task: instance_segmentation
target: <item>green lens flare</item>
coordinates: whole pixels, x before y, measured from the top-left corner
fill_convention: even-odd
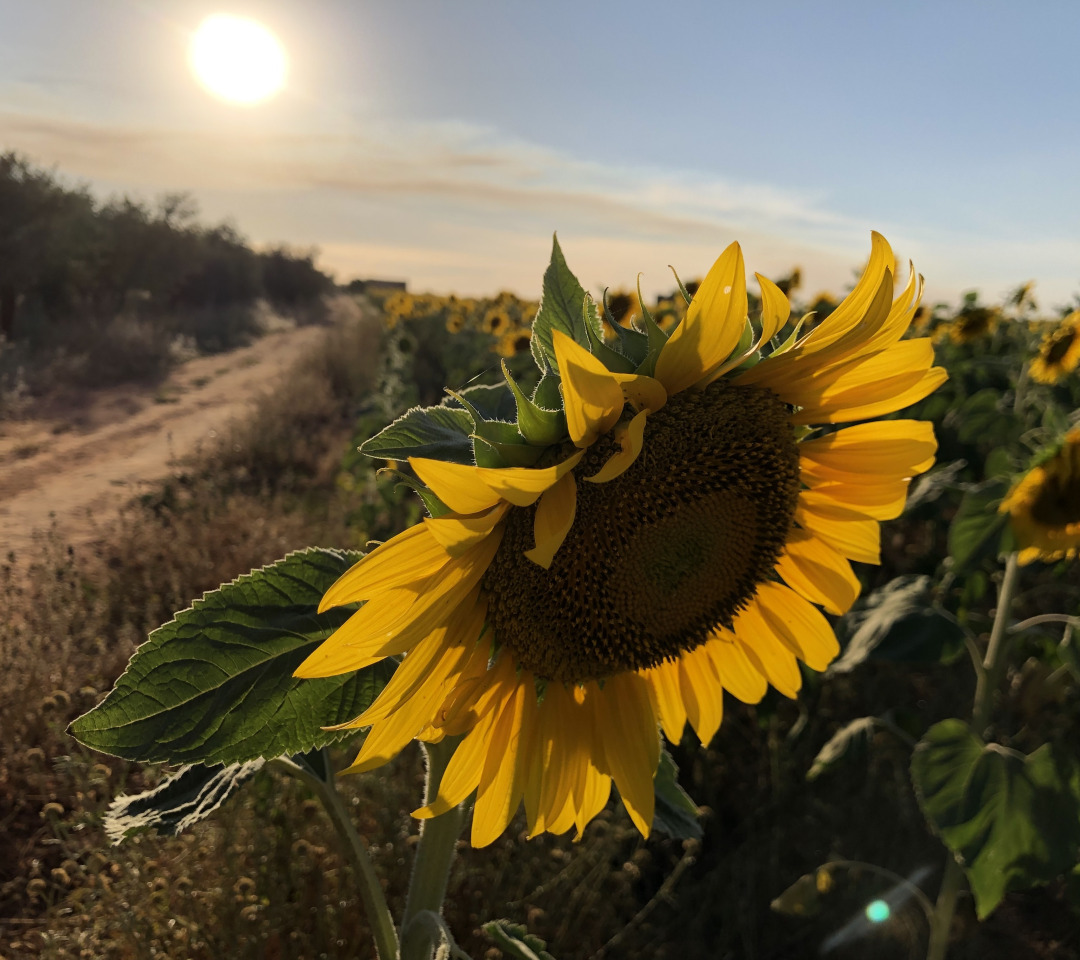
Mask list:
[[[879,899],[868,904],[865,910],[866,918],[873,923],[881,923],[887,921],[891,914],[890,906],[883,900]]]

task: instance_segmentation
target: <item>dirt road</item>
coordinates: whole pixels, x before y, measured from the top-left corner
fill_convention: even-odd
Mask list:
[[[170,466],[219,434],[229,421],[245,414],[258,394],[269,389],[296,358],[325,335],[325,327],[309,326],[271,332],[249,346],[229,353],[198,358],[181,365],[158,387],[123,386],[95,392],[76,408],[64,410],[48,419],[0,422],[0,557],[29,545],[34,531],[47,528],[55,517],[67,542],[84,543],[94,535],[94,521],[107,520],[119,506],[170,473]]]

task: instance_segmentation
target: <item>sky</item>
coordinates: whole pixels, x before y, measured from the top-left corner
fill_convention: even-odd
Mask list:
[[[0,0],[0,150],[17,150],[104,198],[124,193],[150,201],[166,192],[189,191],[208,221],[230,220],[254,243],[318,247],[320,264],[344,282],[355,277],[406,279],[411,289],[479,295],[502,289],[537,296],[555,230],[569,262],[587,288],[630,287],[639,271],[647,294],[671,290],[670,263],[685,277],[700,276],[732,239],[743,243],[748,269],[778,278],[800,265],[807,298],[818,290],[843,291],[869,251],[870,230],[877,229],[925,276],[930,300],[954,300],[973,287],[992,301],[1029,279],[1045,312],[1070,302],[1080,289],[1080,71],[1075,67],[1080,5],[1074,2],[741,2],[681,3],[489,0],[239,0],[235,3],[177,0]],[[215,99],[196,83],[187,64],[190,37],[203,18],[219,11],[250,17],[272,29],[289,53],[289,81],[278,97],[242,108]]]

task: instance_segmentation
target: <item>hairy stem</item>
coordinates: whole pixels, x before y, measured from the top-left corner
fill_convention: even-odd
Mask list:
[[[345,853],[359,885],[361,898],[371,927],[378,957],[382,960],[398,960],[398,941],[396,929],[380,882],[368,853],[366,843],[355,828],[350,814],[334,782],[328,782],[290,761],[280,761],[290,773],[307,783],[315,790],[344,846]],[[327,769],[331,770],[329,756],[326,760]]]
[[[437,817],[421,821],[420,838],[411,877],[401,929],[401,960],[430,960],[435,944],[431,923],[418,922],[427,914],[440,916],[455,849],[470,807],[467,802]],[[427,759],[427,774],[424,803],[429,804],[435,800],[444,772],[456,745],[456,739],[447,739],[437,743],[423,744]]]

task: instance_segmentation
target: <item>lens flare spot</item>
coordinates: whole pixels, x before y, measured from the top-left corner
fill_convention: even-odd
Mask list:
[[[868,904],[865,910],[865,914],[868,920],[873,923],[882,923],[889,919],[891,912],[889,905],[884,900],[878,899]]]

